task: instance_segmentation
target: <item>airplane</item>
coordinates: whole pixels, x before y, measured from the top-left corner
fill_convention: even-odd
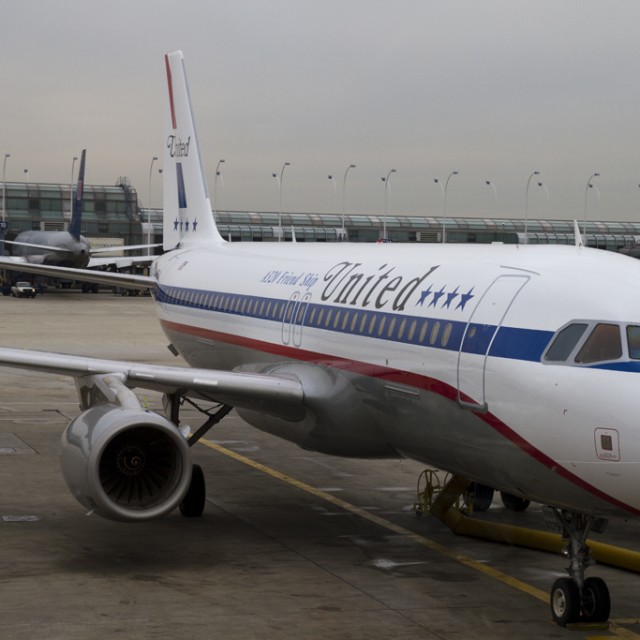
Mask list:
[[[520,504],[530,500],[548,506],[567,540],[568,576],[555,579],[550,592],[550,610],[555,623],[607,621],[611,607],[609,589],[600,577],[584,577],[590,562],[587,535],[611,515],[640,515],[640,434],[636,375],[640,375],[640,299],[634,294],[640,275],[640,263],[625,256],[577,245],[364,244],[230,243],[221,238],[214,220],[194,122],[182,52],[165,55],[168,97],[164,157],[164,254],[155,259],[149,276],[81,272],[63,267],[26,265],[33,272],[42,272],[151,289],[159,320],[175,355],[181,355],[191,368],[159,366],[9,348],[0,348],[0,365],[70,376],[77,386],[81,411],[70,423],[62,436],[61,467],[72,494],[90,511],[113,520],[142,521],[179,509],[185,517],[199,516],[204,508],[205,486],[202,470],[191,462],[190,447],[233,408],[248,424],[309,449],[333,455],[365,458],[406,457],[496,490]],[[217,403],[193,434],[179,421],[183,399]],[[150,412],[134,393],[135,388],[163,392],[165,413]]]
[[[99,257],[100,253],[113,253],[114,247],[92,249],[88,240],[81,233],[83,205],[86,150],[82,149],[77,185],[73,200],[71,220],[67,231],[49,231],[33,230],[20,232],[14,240],[3,240],[14,248],[10,260],[20,263],[29,263],[60,266],[80,269],[110,266],[129,266],[135,262],[150,264],[153,258],[149,256],[122,257]],[[116,248],[120,251],[147,249],[159,245],[130,245]],[[4,262],[8,259],[4,258],[0,262]]]

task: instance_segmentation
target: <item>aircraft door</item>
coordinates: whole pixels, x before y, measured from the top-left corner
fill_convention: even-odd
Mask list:
[[[308,292],[304,294],[297,307],[293,318],[292,337],[292,342],[295,347],[300,347],[302,342],[302,332],[310,299],[312,294]]]
[[[503,275],[496,278],[478,302],[467,324],[458,356],[457,377],[458,401],[463,407],[478,411],[488,411],[485,394],[485,377],[487,358],[492,343],[513,301],[529,279],[527,275]]]
[[[283,344],[287,345],[291,342],[292,325],[296,314],[301,292],[295,291],[291,296],[286,305],[283,316],[281,335]]]
[[[309,302],[311,298],[311,293],[307,292],[301,297],[300,292],[294,292],[287,303],[284,313],[282,327],[282,340],[283,344],[287,345],[291,344],[296,347],[300,347],[302,342],[302,333]]]

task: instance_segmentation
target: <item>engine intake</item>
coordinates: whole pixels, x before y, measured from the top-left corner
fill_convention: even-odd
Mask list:
[[[63,434],[61,448],[61,463],[63,475],[74,497],[84,506],[109,519],[124,521],[142,521],[163,515],[178,506],[189,488],[192,465],[188,443],[175,426],[161,415],[140,409],[126,408],[111,404],[93,406],[82,413],[71,422]]]

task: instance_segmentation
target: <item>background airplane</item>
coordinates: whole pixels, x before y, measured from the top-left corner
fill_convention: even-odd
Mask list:
[[[152,255],[123,257],[101,255],[115,252],[113,248],[92,249],[88,240],[81,233],[83,205],[86,150],[82,149],[77,183],[73,201],[71,218],[67,231],[46,231],[34,230],[20,232],[13,241],[5,240],[4,242],[12,247],[12,255],[10,260],[20,263],[51,265],[80,269],[113,266],[117,268],[131,265],[135,263],[148,264],[154,259]],[[153,248],[160,245],[131,245],[123,247],[117,247],[117,251],[130,251]]]
[[[610,611],[610,593],[601,578],[584,576],[590,561],[586,536],[610,514],[640,515],[640,448],[637,383],[640,372],[640,300],[633,296],[640,273],[640,263],[623,256],[578,246],[334,244],[227,243],[215,226],[193,120],[182,53],[167,55],[168,107],[164,165],[164,254],[154,261],[149,277],[95,274],[70,268],[29,264],[23,270],[98,282],[123,283],[153,291],[160,321],[173,353],[182,355],[192,368],[160,366],[6,348],[0,350],[0,364],[73,377],[78,390],[81,411],[62,434],[61,466],[72,494],[89,510],[115,520],[142,521],[164,514],[179,506],[185,516],[199,515],[204,507],[205,487],[201,469],[191,461],[190,447],[233,408],[251,425],[305,448],[335,455],[363,457],[408,457],[519,499],[548,505],[567,542],[568,576],[556,579],[550,592],[551,614],[557,623],[606,621]],[[180,409],[187,397],[206,415],[205,423],[191,435],[180,425]],[[165,394],[165,415],[149,412],[132,389],[152,389]]]

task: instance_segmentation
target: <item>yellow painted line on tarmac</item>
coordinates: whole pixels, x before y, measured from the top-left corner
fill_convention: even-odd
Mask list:
[[[459,552],[449,548],[390,521],[349,503],[337,497],[296,479],[286,474],[261,464],[233,451],[202,438],[199,442],[207,447],[321,499],[406,538],[422,546],[439,553],[455,561],[511,587],[527,594],[545,603],[549,602],[549,597],[547,593],[503,572],[475,560]]]
[[[547,604],[549,600],[548,593],[465,555],[381,517],[367,511],[308,484],[215,443],[203,438],[197,442],[219,453],[262,472],[296,488],[306,492],[334,505],[406,538],[420,545],[438,553],[513,588],[518,590]],[[624,627],[639,622],[635,620],[621,620],[609,621],[608,633],[615,635],[600,636],[602,635],[586,636],[591,640],[604,640],[616,637],[632,639],[638,639],[640,636]]]

